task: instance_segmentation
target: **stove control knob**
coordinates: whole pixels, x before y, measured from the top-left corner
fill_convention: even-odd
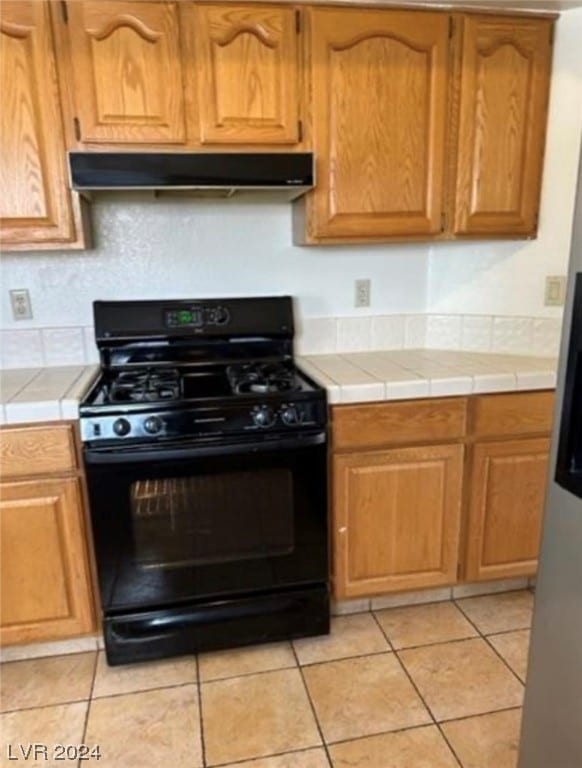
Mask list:
[[[302,411],[295,405],[290,405],[285,407],[282,411],[281,416],[283,422],[288,426],[293,426],[301,424],[303,420],[304,415]]]
[[[124,418],[118,418],[113,424],[113,430],[115,434],[121,437],[126,436],[131,430],[131,426],[128,420]]]
[[[143,427],[146,432],[153,435],[159,433],[162,429],[163,424],[161,419],[156,416],[149,416],[144,422]]]
[[[230,313],[225,307],[219,306],[215,310],[215,323],[218,325],[223,325],[227,324],[230,318]]]
[[[273,425],[275,421],[275,415],[270,407],[263,405],[255,408],[252,413],[253,422],[257,427],[267,428]]]

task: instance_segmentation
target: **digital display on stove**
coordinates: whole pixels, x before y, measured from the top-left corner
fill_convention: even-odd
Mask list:
[[[203,314],[201,309],[193,308],[191,309],[186,309],[166,310],[165,315],[165,324],[167,328],[199,327],[203,325]]]

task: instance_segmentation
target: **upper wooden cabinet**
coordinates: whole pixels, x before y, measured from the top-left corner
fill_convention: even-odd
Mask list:
[[[84,143],[153,144],[183,144],[186,140],[183,73],[177,3],[120,1],[116,0],[76,0],[67,4],[67,37],[71,57],[70,74],[74,88],[74,106],[79,140]]]
[[[183,26],[189,70],[194,69],[193,78],[196,82],[199,138],[202,144],[291,144],[299,142],[299,11],[290,6],[228,5],[186,5],[183,9]]]
[[[13,250],[82,247],[84,243],[79,199],[69,191],[59,89],[57,79],[48,3],[19,1],[0,3],[0,90],[2,102],[0,113],[0,242],[3,250]]]
[[[62,43],[61,60],[64,81],[74,84],[67,107],[76,126],[76,136],[71,135],[71,144],[98,149],[104,145],[157,146],[200,149],[220,145],[276,146],[297,144],[300,140],[300,76],[298,10],[291,6],[174,3],[107,0],[76,0],[65,5],[66,15],[55,14],[55,25]]]
[[[449,20],[445,14],[357,9],[314,9],[311,13],[310,33],[312,97],[312,140],[317,162],[317,185],[306,201],[307,238],[312,241],[347,238],[384,238],[393,236],[430,235],[440,231],[443,202],[444,160],[447,112]]]
[[[463,235],[509,234],[535,234],[540,193],[551,60],[551,37],[553,24],[550,20],[480,16],[465,16],[463,20],[459,91],[458,142],[455,192],[454,233]]]

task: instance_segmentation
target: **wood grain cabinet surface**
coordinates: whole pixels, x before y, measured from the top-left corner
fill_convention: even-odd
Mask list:
[[[458,235],[530,235],[536,232],[540,192],[551,63],[551,38],[553,22],[546,19],[509,18],[486,16],[464,16],[462,27],[462,53],[460,73],[454,223],[454,232]]]
[[[0,433],[1,456],[0,475],[0,640],[1,645],[62,639],[88,633],[95,630],[93,597],[82,484],[79,472],[72,424],[60,424],[3,428]]]
[[[537,567],[548,465],[553,392],[542,391],[340,406],[332,408],[332,513],[333,589],[337,600],[473,581],[534,575]]]
[[[77,0],[67,3],[66,41],[70,49],[70,59],[67,74],[73,88],[75,115],[78,121],[79,140],[84,143],[127,144],[183,144],[186,140],[183,73],[177,3],[164,2],[137,2],[113,0]]]
[[[476,444],[473,449],[465,575],[468,580],[486,580],[536,574],[546,487],[550,442],[548,438],[510,440]]]
[[[385,238],[393,236],[428,235],[440,232],[443,203],[444,164],[447,111],[449,24],[447,14],[361,9],[312,9],[310,23],[312,142],[317,161],[317,186],[305,201],[307,240]]]
[[[60,98],[48,4],[43,2],[19,0],[0,3],[0,92],[2,101],[0,111],[0,244],[3,250],[47,249],[81,247],[85,245],[80,198],[69,191]]]
[[[334,533],[334,593],[337,598],[351,598],[391,591],[415,589],[452,583],[456,579],[461,508],[463,445],[438,445],[428,447],[402,448],[379,452],[355,453],[335,456],[333,463]]]
[[[197,88],[197,109],[199,138],[202,145],[240,145],[296,144],[299,140],[299,91],[300,83],[298,10],[292,6],[230,5],[186,5],[182,9],[182,22],[189,72],[192,76],[192,89]]]

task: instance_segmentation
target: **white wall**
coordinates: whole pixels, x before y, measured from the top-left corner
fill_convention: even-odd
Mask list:
[[[81,253],[5,254],[0,259],[2,302],[1,328],[90,325],[92,299],[194,297],[288,293],[297,297],[303,316],[354,315],[354,279],[364,277],[373,280],[373,313],[423,312],[426,307],[426,284],[428,253],[426,246],[392,246],[304,248],[292,246],[291,203],[263,197],[259,200],[192,200],[176,197],[153,198],[150,193],[99,195],[91,207],[97,248]],[[11,288],[30,288],[35,320],[15,322],[11,319],[7,290]]]
[[[568,255],[582,117],[582,9],[565,12],[558,25],[539,239],[531,242],[456,243],[354,247],[301,248],[292,245],[291,204],[261,197],[261,201],[242,199],[213,201],[166,197],[155,199],[149,193],[98,196],[91,207],[97,248],[82,253],[4,254],[0,259],[0,329],[17,329],[91,325],[91,302],[97,298],[121,299],[189,296],[194,297],[286,293],[296,296],[303,317],[420,313],[500,314],[557,317],[561,310],[543,308],[543,281],[545,274],[564,274]],[[33,321],[12,321],[8,299],[9,288],[29,288],[35,313]],[[372,279],[372,307],[368,310],[354,310],[354,279]]]
[[[528,315],[544,317],[555,317],[561,315],[561,308],[543,307],[545,275],[566,274],[569,255],[579,153],[582,130],[582,8],[565,12],[557,22],[539,232],[538,239],[531,241],[466,243],[440,243],[431,248],[429,260],[428,295],[428,308],[431,312],[512,315]]]

